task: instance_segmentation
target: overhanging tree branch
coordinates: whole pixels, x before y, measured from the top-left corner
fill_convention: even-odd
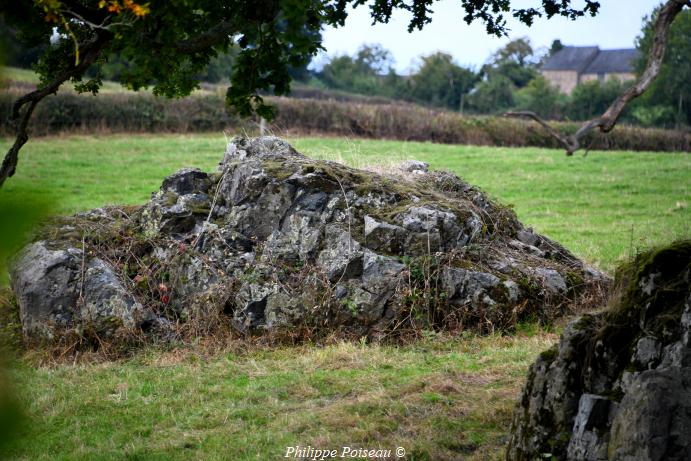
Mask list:
[[[99,25],[94,26],[95,22],[85,19],[79,14],[69,9],[69,14],[82,21],[97,33],[93,42],[82,47],[83,55],[79,63],[60,73],[45,86],[22,96],[14,102],[10,119],[10,123],[15,127],[15,141],[5,156],[0,167],[0,189],[8,178],[13,176],[16,170],[19,151],[28,140],[28,125],[34,110],[41,100],[47,96],[55,93],[63,83],[74,77],[82,75],[97,59],[103,49],[112,39],[112,33],[104,26],[105,20]],[[181,40],[173,43],[174,48],[183,54],[192,54],[209,48],[229,40],[230,36],[238,30],[237,21],[223,20],[207,31],[187,40]]]
[[[597,128],[603,133],[607,133],[613,129],[628,103],[645,92],[653,82],[659,73],[661,68],[667,46],[669,31],[674,20],[685,6],[691,7],[691,0],[668,0],[660,10],[655,23],[654,34],[654,42],[649,54],[646,67],[641,75],[635,83],[620,95],[600,117],[587,121],[572,135],[564,136],[535,113],[528,111],[521,111],[507,112],[503,116],[512,117],[520,117],[531,118],[545,128],[566,150],[566,155],[571,155],[581,148],[581,141],[588,133]]]
[[[27,127],[34,110],[38,103],[47,96],[55,93],[63,83],[73,77],[81,75],[98,57],[101,51],[110,40],[112,34],[104,32],[97,35],[94,41],[84,47],[85,52],[80,62],[61,72],[45,86],[22,96],[14,102],[10,122],[15,125],[15,141],[5,156],[0,167],[0,188],[8,178],[14,175],[18,161],[18,152],[28,139]],[[28,107],[22,113],[24,106]]]

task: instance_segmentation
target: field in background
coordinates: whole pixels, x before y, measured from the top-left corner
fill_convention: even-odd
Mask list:
[[[501,460],[512,410],[529,366],[537,354],[555,342],[558,336],[533,325],[521,325],[515,337],[465,335],[454,339],[433,334],[413,344],[398,347],[348,343],[267,350],[235,342],[222,352],[212,353],[197,345],[169,350],[147,349],[130,359],[113,362],[35,367],[29,354],[8,370],[27,418],[7,454],[10,459],[167,459],[282,459],[287,446],[338,448],[345,446],[392,449],[404,447],[410,460]],[[565,158],[562,151],[531,148],[517,149],[322,138],[298,138],[290,141],[299,150],[311,156],[384,171],[404,159],[427,160],[433,169],[449,169],[505,203],[512,203],[520,219],[608,271],[634,248],[688,235],[691,163],[689,155],[618,152],[592,152],[586,157]],[[226,141],[222,135],[167,136],[118,135],[34,138],[23,148],[17,173],[0,192],[29,203],[52,203],[54,212],[69,213],[107,204],[144,203],[166,175],[186,165],[211,170],[221,158]],[[3,139],[0,148],[7,149],[10,140]]]
[[[381,163],[392,165],[404,159],[416,159],[429,162],[434,169],[447,169],[485,190],[505,204],[513,204],[519,218],[527,225],[562,243],[579,256],[605,270],[611,271],[619,260],[637,249],[688,235],[691,221],[691,157],[687,154],[666,154],[592,151],[586,158],[579,155],[567,159],[561,150],[530,148],[495,148],[392,141],[348,140],[333,138],[296,138],[291,141],[299,151],[318,158],[338,160],[359,167]],[[195,166],[208,170],[214,168],[222,156],[226,140],[221,134],[211,135],[134,136],[130,135],[56,137],[32,139],[22,150],[17,175],[8,181],[3,192],[29,199],[53,200],[56,212],[69,213],[108,204],[141,204],[159,187],[163,177],[184,166]],[[7,149],[9,139],[0,141],[0,149]]]
[[[557,148],[561,145],[543,129],[531,121],[493,116],[465,116],[453,111],[428,108],[418,105],[339,92],[328,92],[297,86],[291,97],[267,97],[267,101],[276,108],[276,116],[269,126],[279,134],[350,136],[372,139],[384,139],[492,146],[527,146]],[[30,128],[33,135],[112,133],[185,133],[220,132],[224,130],[258,132],[258,119],[244,119],[225,109],[225,85],[204,84],[189,97],[173,100],[155,96],[149,91],[132,92],[113,82],[105,81],[98,96],[78,95],[68,84],[56,95],[45,98],[35,110]],[[663,151],[691,151],[691,132],[643,128],[620,124],[611,133],[591,132],[582,143],[588,148],[610,150]],[[31,71],[0,67],[0,136],[11,135],[11,125],[7,120],[15,99],[36,87],[37,77]],[[553,127],[565,135],[574,133],[581,125],[576,122],[555,122]]]

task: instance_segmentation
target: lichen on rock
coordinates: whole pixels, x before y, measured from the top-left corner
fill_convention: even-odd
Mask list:
[[[558,345],[542,354],[530,368],[527,382],[514,414],[506,460],[562,459],[575,460],[689,460],[691,454],[691,239],[640,254],[632,261],[621,266],[616,275],[613,298],[607,310],[582,317],[567,326]]]
[[[274,137],[236,138],[229,143],[218,171],[209,173],[187,168],[170,175],[144,206],[105,208],[53,220],[17,258],[12,269],[12,285],[18,300],[26,337],[54,337],[89,323],[99,332],[108,333],[115,328],[142,330],[152,335],[205,334],[216,324],[229,324],[244,335],[301,329],[316,337],[336,334],[382,338],[427,329],[509,330],[524,318],[548,322],[572,309],[585,298],[595,303],[605,291],[610,279],[584,264],[560,245],[522,226],[513,212],[448,172],[429,172],[422,162],[409,162],[403,167],[416,174],[379,174],[302,156],[284,141]]]

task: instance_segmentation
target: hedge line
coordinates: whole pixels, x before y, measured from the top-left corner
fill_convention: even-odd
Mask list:
[[[268,98],[277,108],[277,116],[270,127],[274,133],[327,134],[444,143],[501,146],[515,146],[560,147],[544,130],[532,122],[498,117],[463,117],[456,113],[429,109],[409,104],[370,104],[294,98]],[[245,131],[251,133],[257,132],[257,120],[246,120],[227,112],[220,95],[200,95],[177,100],[158,98],[146,93],[121,93],[103,94],[96,97],[66,92],[46,98],[37,108],[33,117],[31,130],[33,135],[46,135],[69,132],[164,132]],[[691,151],[691,133],[670,130],[648,129],[622,125],[608,134],[594,133],[585,145],[593,149],[664,151]],[[7,91],[0,95],[0,112],[3,118],[0,134],[7,135],[11,133],[7,118],[14,98],[19,94],[13,91]],[[573,123],[557,123],[558,129],[565,133],[574,132],[579,124]]]

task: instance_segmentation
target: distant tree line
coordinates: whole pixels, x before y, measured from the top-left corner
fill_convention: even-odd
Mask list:
[[[539,67],[545,59],[564,47],[559,40],[555,40],[546,54],[537,52],[526,37],[511,41],[492,55],[486,64],[478,70],[458,65],[450,54],[439,52],[421,57],[417,68],[407,77],[396,74],[390,52],[377,45],[363,45],[354,56],[343,55],[333,57],[318,71],[312,74],[311,84],[333,89],[386,97],[473,114],[497,114],[510,110],[530,110],[544,118],[558,120],[586,120],[603,113],[630,83],[616,80],[590,81],[579,84],[570,95],[563,94],[540,74]],[[623,117],[623,122],[667,128],[691,125],[691,22],[691,11],[684,11],[676,20],[671,30],[670,43],[661,74],[649,92],[628,107]],[[646,18],[643,31],[636,44],[642,56],[647,56],[653,39],[652,19]],[[642,57],[636,66],[637,73],[643,72],[645,61]]]
[[[479,69],[467,68],[456,63],[451,55],[440,52],[421,57],[417,68],[408,77],[396,74],[390,52],[377,45],[365,45],[353,56],[344,55],[332,57],[319,72],[313,72],[312,83],[328,88],[393,98],[463,112],[482,114],[495,114],[510,110],[530,110],[544,118],[560,120],[587,120],[603,113],[629,83],[615,80],[585,82],[577,86],[571,95],[562,94],[540,75],[539,67],[544,60],[563,48],[563,44],[557,39],[546,53],[535,51],[527,37],[511,41],[492,55],[486,64]],[[691,15],[691,11],[685,9],[676,18],[670,30],[669,43],[661,71],[650,90],[630,104],[623,116],[623,121],[640,125],[671,128],[691,125]],[[659,7],[648,17],[644,18],[642,30],[636,42],[640,57],[635,66],[636,73],[642,73],[654,38],[654,23]]]
[[[591,81],[579,84],[571,95],[562,94],[539,74],[540,63],[564,47],[559,40],[555,40],[547,52],[535,51],[528,38],[519,38],[498,49],[480,69],[459,65],[450,54],[439,52],[420,57],[417,66],[409,76],[396,73],[391,53],[379,45],[364,45],[353,55],[332,56],[320,69],[312,70],[306,65],[290,68],[289,73],[295,81],[314,87],[388,98],[473,114],[497,114],[509,110],[530,110],[547,119],[564,120],[586,120],[602,113],[629,83],[610,80],[605,82]],[[623,121],[644,126],[669,127],[687,126],[691,124],[691,18],[691,10],[680,13],[670,31],[669,45],[661,73],[651,89],[627,108]],[[0,22],[0,31],[5,38],[0,50],[8,66],[31,67],[41,53],[38,49],[22,49],[13,38],[13,31]],[[213,83],[226,82],[239,50],[232,47],[212,59],[199,80]],[[127,69],[127,62],[110,56],[101,63],[96,71],[103,80],[120,80],[121,73]],[[654,12],[651,17],[645,18],[642,31],[636,43],[642,57],[647,55],[653,40]],[[636,65],[637,72],[641,73],[646,63],[644,57]]]

